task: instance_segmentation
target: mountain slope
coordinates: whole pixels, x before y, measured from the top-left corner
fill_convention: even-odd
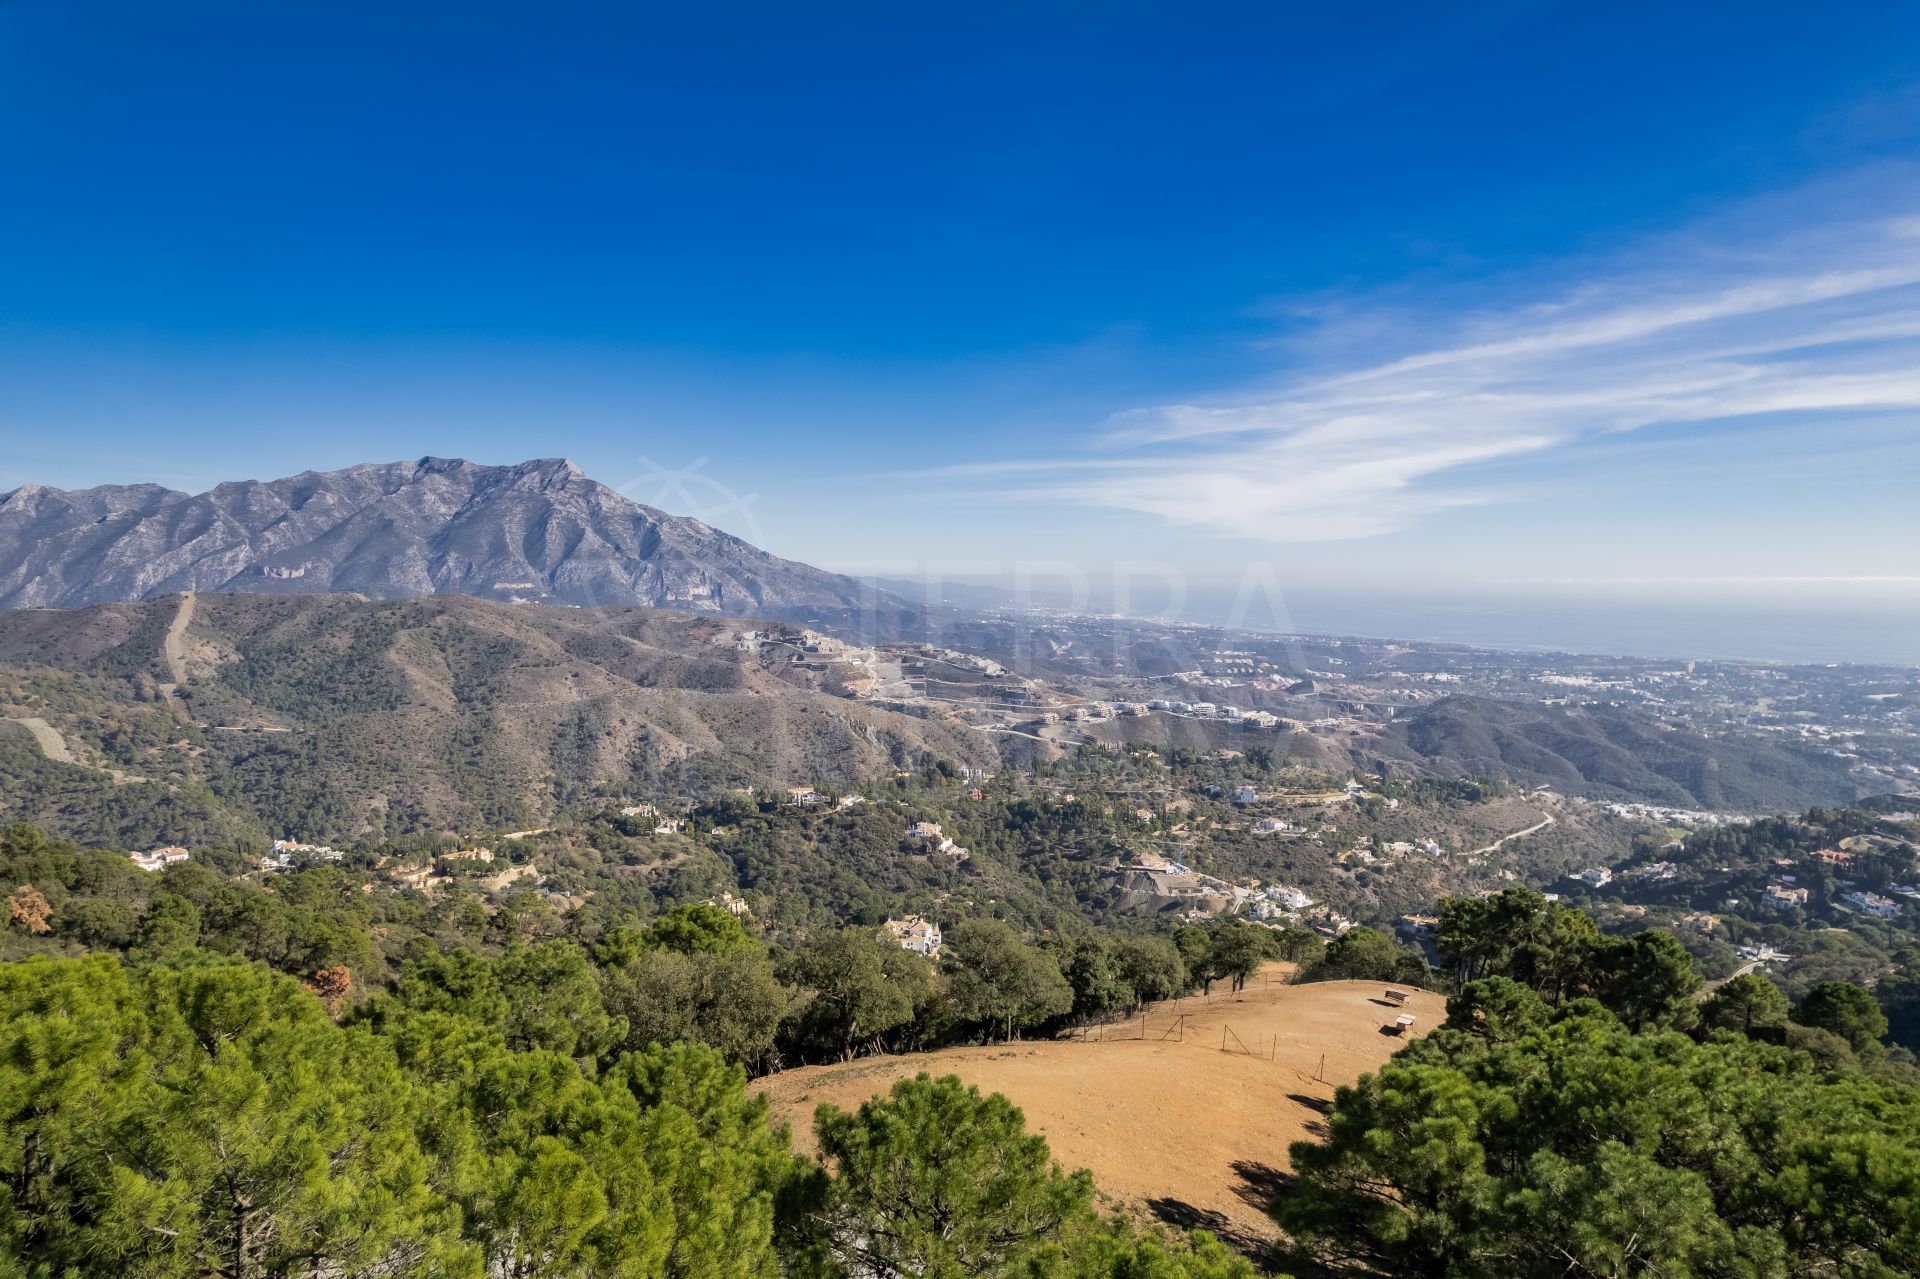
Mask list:
[[[734,628],[719,619],[638,608],[592,610],[497,603],[455,596],[383,603],[341,596],[200,595],[180,647],[187,681],[172,695],[163,645],[180,597],[78,610],[0,612],[0,718],[42,718],[64,735],[75,764],[45,760],[22,725],[0,725],[0,822],[30,819],[96,843],[184,840],[243,827],[262,834],[342,839],[381,833],[538,825],[565,804],[592,793],[658,796],[758,783],[852,780],[938,758],[984,764],[994,759],[988,735],[794,686],[727,641]]]
[[[195,496],[152,485],[110,486],[70,492],[30,484],[0,498],[0,607],[74,607],[142,599],[185,590],[297,594],[350,592],[385,599],[454,593],[590,606],[649,605],[731,614],[898,604],[852,579],[779,558],[697,521],[648,508],[587,477],[568,461],[545,460],[504,467],[429,458],[261,481],[230,482]]]
[[[1628,711],[1588,708],[1575,712],[1523,702],[1464,696],[1444,698],[1392,723],[1381,743],[1386,753],[1440,772],[1502,777],[1599,798],[1648,801],[1689,808],[1768,812],[1855,799],[1861,790],[1844,762],[1807,749],[1752,737],[1698,735]]]

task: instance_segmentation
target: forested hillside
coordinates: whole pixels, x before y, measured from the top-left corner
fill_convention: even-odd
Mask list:
[[[1639,800],[1682,807],[1762,813],[1794,809],[1818,802],[1845,802],[1860,793],[1843,760],[1761,739],[1722,735],[1709,739],[1628,711],[1606,708],[1577,711],[1478,697],[1450,697],[1434,703],[1392,724],[1387,751],[1446,773],[1496,776],[1602,798]]]
[[[0,817],[41,822],[91,842],[210,842],[244,832],[343,839],[451,828],[526,828],[615,781],[626,791],[689,793],[781,780],[854,779],[940,757],[963,762],[993,759],[988,737],[784,683],[726,644],[727,623],[650,610],[524,609],[453,596],[382,604],[347,597],[198,596],[170,666],[166,633],[182,609],[179,597],[69,612],[0,612],[0,713],[42,719],[63,736],[72,766],[55,768],[21,727],[0,723]]]
[[[1666,931],[1608,937],[1580,912],[1525,891],[1445,903],[1435,969],[1382,934],[1357,928],[1332,945],[1246,924],[1030,938],[990,916],[953,918],[938,966],[856,927],[774,947],[724,909],[696,905],[622,922],[362,890],[335,868],[278,877],[272,893],[184,864],[151,878],[16,829],[4,836],[9,936],[19,943],[97,952],[0,965],[0,1271],[32,1277],[107,1272],[188,1276],[768,1276],[916,1275],[1094,1279],[1227,1279],[1273,1268],[1369,1275],[1551,1276],[1592,1273],[1893,1279],[1920,1263],[1920,1071],[1880,1041],[1888,1025],[1872,998],[1852,986],[1819,987],[1794,1006],[1763,978],[1740,978],[1704,1000],[1694,962]],[[1332,1100],[1324,1137],[1296,1146],[1270,1206],[1289,1237],[1282,1255],[1238,1256],[1216,1241],[1140,1220],[1102,1219],[1089,1175],[1060,1168],[1010,1100],[923,1075],[854,1110],[818,1109],[814,1159],[796,1157],[748,1078],[777,1064],[1049,1033],[1219,980],[1237,986],[1280,948],[1304,966],[1303,980],[1355,978],[1454,990],[1446,1025]],[[1826,1211],[1802,1211],[1815,1186]]]

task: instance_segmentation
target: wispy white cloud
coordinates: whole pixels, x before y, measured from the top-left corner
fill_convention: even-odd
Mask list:
[[[1761,415],[1800,414],[1819,419],[1920,408],[1920,221],[1890,199],[1877,217],[1824,217],[1757,233],[1747,218],[1729,243],[1729,224],[1695,230],[1598,267],[1553,292],[1461,318],[1438,307],[1390,325],[1354,306],[1339,308],[1384,351],[1379,359],[1331,366],[1308,360],[1268,391],[1149,407],[1121,414],[1078,455],[1035,461],[986,461],[940,473],[947,482],[986,481],[1000,494],[1142,513],[1179,525],[1277,543],[1359,538],[1402,530],[1443,509],[1499,499],[1497,491],[1468,482],[1490,464],[1540,458],[1577,442],[1661,425],[1708,429]],[[1320,349],[1352,349],[1354,342],[1326,340]],[[1409,341],[1414,324],[1429,340]]]

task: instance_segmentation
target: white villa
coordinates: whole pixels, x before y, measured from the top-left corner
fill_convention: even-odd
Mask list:
[[[904,949],[930,958],[937,958],[942,945],[941,933],[936,923],[917,915],[910,915],[900,919],[888,919],[883,926],[884,935]]]
[[[190,851],[180,846],[167,846],[144,853],[136,852],[128,855],[134,864],[144,871],[156,873],[168,865],[189,860]]]

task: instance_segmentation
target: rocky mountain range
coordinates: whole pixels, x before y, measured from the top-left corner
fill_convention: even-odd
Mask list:
[[[70,492],[31,484],[0,497],[0,607],[75,607],[140,600],[182,591],[282,594],[348,593],[383,599],[449,594],[589,606],[650,605],[710,613],[772,615],[807,609],[852,609],[897,603],[870,584],[776,557],[699,521],[647,507],[588,477],[568,460],[538,460],[505,467],[432,457],[273,480],[228,482],[196,496],[155,485],[105,486]]]

